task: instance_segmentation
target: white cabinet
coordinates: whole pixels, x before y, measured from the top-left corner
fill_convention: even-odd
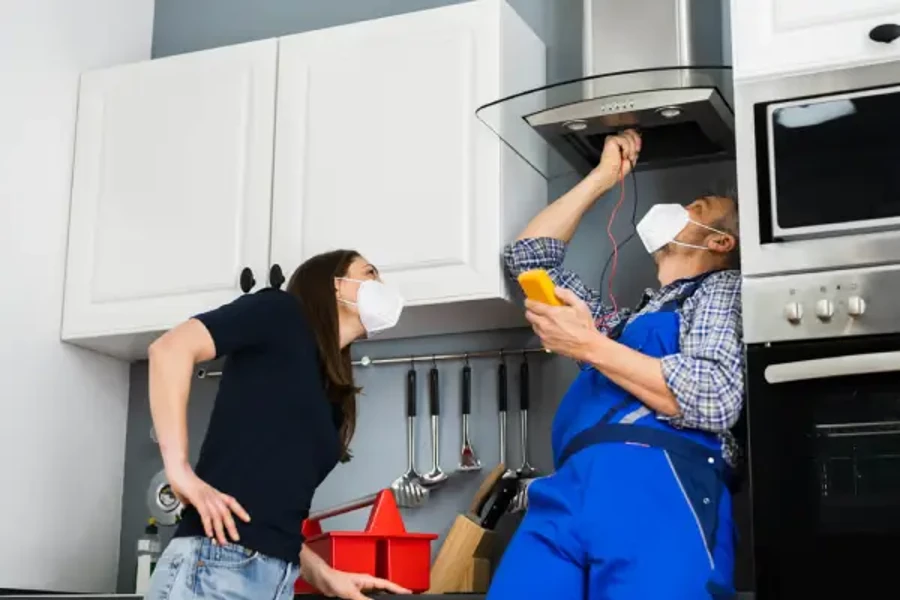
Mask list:
[[[400,287],[410,306],[392,337],[521,325],[521,309],[511,306],[500,257],[502,248],[546,202],[546,182],[474,116],[477,106],[545,82],[545,47],[505,1],[483,0],[91,73],[83,77],[79,114],[63,338],[115,355],[140,358],[154,336],[195,313],[227,302],[238,294],[240,270],[250,266],[260,287],[267,285],[268,265],[279,264],[287,275],[310,255],[340,247],[355,248],[379,266],[385,278]]]
[[[503,2],[472,2],[466,4],[285,37],[280,46],[272,261],[291,268],[318,252],[345,246],[358,250],[379,267],[384,277],[400,287],[409,305],[421,306],[465,300],[500,298],[505,294],[499,254],[511,219],[518,227],[546,201],[546,189],[537,174],[528,170],[474,114],[479,105],[542,83],[545,69],[543,44]],[[504,69],[520,68],[526,75],[511,82]]]
[[[831,68],[896,60],[900,59],[900,39],[890,43],[882,43],[871,40],[868,33],[875,27],[884,24],[900,24],[900,0],[731,0],[731,13],[734,75],[737,80],[791,73],[820,71]]]
[[[268,267],[272,154],[276,78],[277,40],[269,40],[87,73],[82,76],[78,112],[62,337],[67,340],[94,340],[99,348],[113,354],[145,353],[147,339],[139,334],[162,331],[198,312],[233,299],[240,293],[239,275],[248,266],[261,283]]]

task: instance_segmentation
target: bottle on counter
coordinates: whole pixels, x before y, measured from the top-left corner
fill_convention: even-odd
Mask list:
[[[150,578],[155,568],[161,552],[161,542],[155,518],[150,518],[142,536],[137,540],[137,561],[135,593],[139,595],[144,595],[148,588]]]

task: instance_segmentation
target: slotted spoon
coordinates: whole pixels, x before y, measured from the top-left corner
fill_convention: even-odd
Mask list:
[[[429,490],[422,485],[420,480],[421,476],[415,469],[415,447],[416,441],[415,430],[417,407],[417,378],[415,369],[411,367],[407,374],[407,401],[406,405],[407,427],[407,471],[392,483],[391,488],[398,506],[405,508],[415,508],[425,503],[429,496]]]

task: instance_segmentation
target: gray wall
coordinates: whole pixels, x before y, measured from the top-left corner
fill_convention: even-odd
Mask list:
[[[318,2],[287,0],[156,0],[153,54],[157,57],[303,31],[460,2],[453,0],[322,0]],[[352,447],[356,457],[349,465],[340,465],[317,491],[314,507],[326,507],[385,487],[405,469],[403,402],[406,365],[359,368],[358,380],[365,389],[360,401],[360,425]],[[119,589],[126,592],[133,584],[135,544],[147,516],[144,502],[148,481],[162,467],[157,448],[148,435],[151,424],[147,401],[146,362],[132,366],[124,493]],[[508,0],[548,45],[548,82],[581,76],[581,0]],[[532,418],[530,423],[532,463],[545,473],[552,469],[548,435],[554,410],[577,370],[569,360],[542,357],[532,360]],[[521,330],[359,344],[355,351],[377,357],[521,347],[535,342],[530,331]],[[721,180],[733,182],[733,163],[711,165],[638,175],[638,218],[655,202],[682,202],[705,190],[711,183]],[[595,285],[611,248],[605,227],[619,190],[615,190],[588,213],[573,242],[566,264]],[[473,434],[477,452],[488,468],[498,461],[496,402],[496,360],[473,361]],[[465,509],[479,482],[479,475],[459,475],[437,492],[427,506],[405,513],[408,528],[444,534],[454,515]],[[643,288],[655,285],[655,270],[636,237],[621,250],[614,288],[620,305],[634,304]],[[458,386],[461,363],[442,363],[442,462],[446,469],[456,465],[459,448]],[[192,458],[196,458],[211,411],[217,385],[214,380],[196,380],[192,391],[189,414]],[[514,408],[518,390],[518,356],[507,360],[510,367],[510,462],[518,465],[518,414]],[[620,241],[633,232],[630,220],[634,191],[628,180],[626,202],[613,230]],[[426,419],[419,419],[418,463],[424,467],[430,458]],[[365,511],[335,519],[326,526],[333,528],[360,528],[364,525]],[[549,198],[554,199],[576,182],[570,177],[552,181]],[[425,375],[428,365],[420,366],[420,412],[425,408]],[[514,522],[504,524],[508,533],[514,526]]]

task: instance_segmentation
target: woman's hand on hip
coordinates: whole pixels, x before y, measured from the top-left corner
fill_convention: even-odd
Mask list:
[[[226,532],[233,542],[238,542],[239,538],[233,514],[245,522],[250,522],[250,516],[234,498],[217,490],[198,477],[189,465],[167,470],[166,475],[174,493],[183,504],[193,506],[201,518],[206,536],[214,539],[223,546],[229,542]]]

